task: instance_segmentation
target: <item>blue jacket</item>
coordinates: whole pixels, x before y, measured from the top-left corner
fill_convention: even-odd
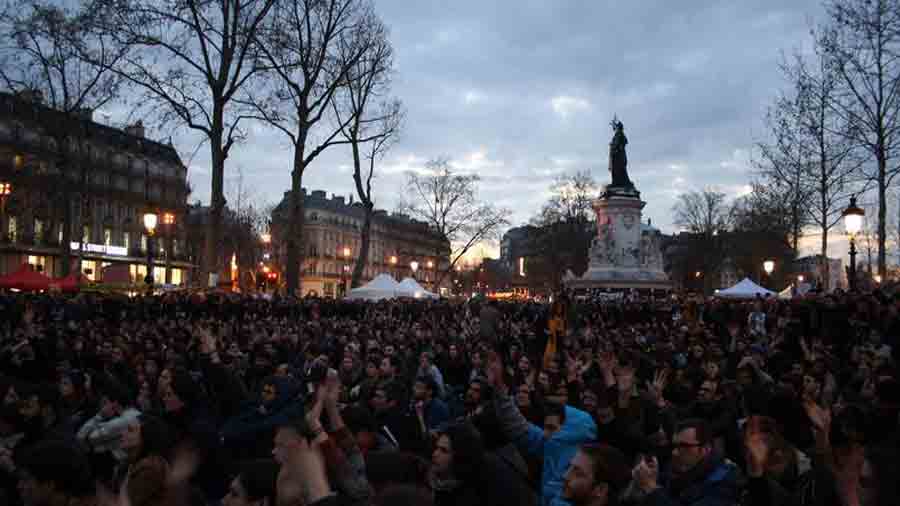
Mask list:
[[[544,431],[539,427],[528,422],[521,414],[511,398],[507,394],[503,393],[495,396],[495,408],[503,433],[518,446],[521,451],[543,458],[543,465],[541,485],[541,504],[545,506],[564,506],[569,504],[561,497],[565,474],[571,461],[581,444],[596,439],[597,431],[593,418],[589,414],[569,406],[565,407],[566,419],[561,428],[548,439],[544,439]]]
[[[641,502],[641,506],[732,506],[738,504],[738,467],[716,455],[703,472],[685,484],[677,491],[673,489],[671,480],[669,476],[663,476],[661,481],[663,486],[647,496]]]

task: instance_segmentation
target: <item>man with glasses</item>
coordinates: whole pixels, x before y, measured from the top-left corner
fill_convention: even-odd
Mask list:
[[[673,439],[671,463],[671,470],[661,474],[657,459],[653,457],[642,456],[633,471],[634,479],[626,495],[633,499],[635,495],[644,497],[639,503],[644,506],[683,505],[724,506],[737,504],[738,497],[737,480],[738,469],[733,463],[726,461],[722,455],[713,450],[711,431],[707,422],[700,419],[689,419],[678,424]]]

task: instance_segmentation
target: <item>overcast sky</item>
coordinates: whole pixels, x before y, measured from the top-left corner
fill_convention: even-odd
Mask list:
[[[819,0],[659,1],[639,0],[631,2],[518,0],[514,1],[377,0],[377,9],[389,27],[396,56],[395,94],[404,101],[408,116],[402,138],[381,165],[375,189],[378,207],[393,210],[403,189],[404,171],[423,166],[428,159],[447,155],[459,171],[472,171],[482,175],[481,197],[514,210],[513,225],[528,222],[548,197],[548,188],[557,175],[588,169],[601,184],[609,182],[607,159],[613,113],[623,121],[628,139],[629,174],[648,203],[643,214],[665,232],[673,232],[671,209],[679,192],[712,185],[734,196],[747,191],[751,145],[763,135],[762,120],[767,105],[784,85],[777,67],[782,52],[808,47],[809,27],[823,14]],[[248,142],[233,149],[226,171],[242,166],[245,180],[262,200],[277,201],[288,187],[292,151],[279,135],[259,129]],[[352,192],[348,150],[338,147],[319,158],[305,175],[306,187],[346,195]],[[189,163],[195,198],[209,202],[209,155],[206,146]],[[182,153],[191,152],[192,138],[185,136],[174,139]]]

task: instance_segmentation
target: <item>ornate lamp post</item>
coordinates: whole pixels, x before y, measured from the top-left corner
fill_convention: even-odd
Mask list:
[[[848,284],[851,291],[855,290],[856,286],[856,251],[855,240],[856,234],[858,234],[862,227],[862,223],[865,213],[863,209],[857,206],[856,197],[852,196],[849,204],[842,214],[846,231],[849,236],[850,246],[849,254],[850,258],[849,279]]]
[[[414,260],[409,263],[413,275],[413,279],[416,280],[416,273],[420,264],[416,261]]]
[[[144,279],[145,284],[147,285],[148,295],[152,295],[154,282],[153,269],[153,258],[152,241],[158,221],[158,216],[155,212],[149,211],[143,215],[143,222],[147,235],[147,273]]]

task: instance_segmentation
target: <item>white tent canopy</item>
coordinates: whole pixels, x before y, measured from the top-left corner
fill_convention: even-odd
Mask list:
[[[778,294],[778,299],[790,299],[796,296],[802,296],[806,294],[811,290],[812,286],[810,283],[800,283],[796,285],[792,284],[790,285]]]
[[[398,294],[399,296],[403,296],[417,298],[437,298],[437,295],[428,291],[419,284],[416,280],[407,277],[399,283]]]
[[[745,298],[750,299],[759,296],[763,297],[772,296],[776,296],[775,292],[769,290],[756,284],[747,277],[735,285],[727,289],[719,290],[716,294],[716,296],[726,298]]]
[[[347,299],[368,300],[374,301],[396,297],[400,295],[400,285],[393,277],[388,274],[380,274],[366,284],[350,290],[346,297]]]

